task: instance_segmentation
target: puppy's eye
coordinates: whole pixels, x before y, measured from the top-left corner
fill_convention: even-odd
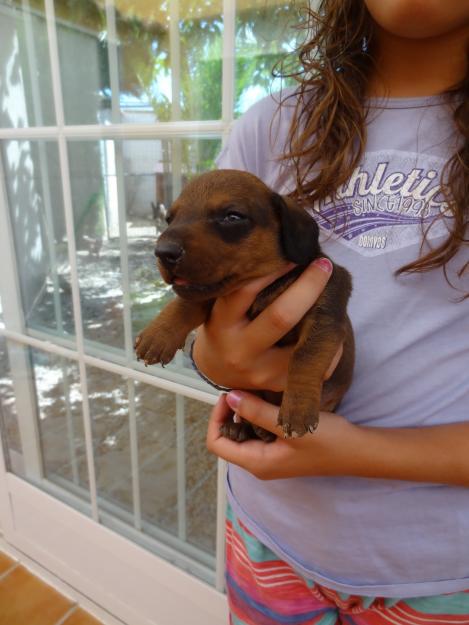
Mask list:
[[[239,223],[246,222],[249,218],[245,215],[236,211],[230,211],[224,215],[221,220],[222,223],[227,224],[234,224]]]

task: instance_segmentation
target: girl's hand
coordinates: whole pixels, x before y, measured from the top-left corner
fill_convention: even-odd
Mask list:
[[[217,384],[231,388],[260,389],[281,391],[285,388],[288,364],[293,347],[275,348],[275,343],[300,321],[303,316],[316,301],[326,285],[332,270],[331,263],[326,259],[316,259],[301,275],[297,280],[255,319],[251,321],[245,316],[258,293],[281,275],[292,269],[293,265],[287,267],[284,271],[261,278],[224,297],[218,298],[212,310],[210,319],[198,329],[197,337],[193,350],[194,361],[201,372]],[[340,356],[333,361],[337,363]]]
[[[264,480],[311,476],[349,476],[401,480],[462,486],[469,488],[469,422],[411,428],[387,428],[356,425],[333,413],[321,412],[317,432],[294,439],[283,439],[281,430],[277,425],[278,408],[247,392],[232,391],[227,395],[222,395],[213,410],[209,422],[206,447],[214,454],[245,469],[258,478]],[[270,444],[256,439],[238,443],[221,436],[219,430],[221,424],[227,419],[232,418],[233,411],[248,420],[276,434],[278,438]]]
[[[207,447],[209,451],[224,459],[245,469],[261,480],[265,480],[307,476],[336,475],[344,474],[344,457],[347,461],[352,460],[356,450],[358,428],[339,415],[324,412],[320,414],[319,426],[314,434],[307,434],[300,438],[284,439],[282,430],[277,424],[278,407],[264,401],[258,397],[247,392],[233,391],[226,395],[221,395],[211,414],[208,427],[207,440]],[[278,437],[274,442],[266,443],[257,439],[238,443],[223,437],[220,433],[220,426],[233,416],[233,411],[247,420],[272,432]]]

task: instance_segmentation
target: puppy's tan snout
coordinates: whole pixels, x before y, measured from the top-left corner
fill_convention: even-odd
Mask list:
[[[154,253],[155,255],[165,267],[170,268],[174,267],[182,258],[184,254],[184,249],[180,243],[168,240],[161,240],[157,242]]]

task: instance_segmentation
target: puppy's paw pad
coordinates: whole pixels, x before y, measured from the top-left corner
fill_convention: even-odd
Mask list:
[[[285,408],[282,403],[278,417],[278,424],[282,429],[285,438],[297,438],[302,436],[309,432],[312,433],[317,429],[319,418],[319,414],[317,409],[313,408],[309,410],[304,410],[289,408]]]

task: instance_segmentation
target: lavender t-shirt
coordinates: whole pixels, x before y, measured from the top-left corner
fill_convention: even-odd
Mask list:
[[[395,277],[393,271],[418,257],[423,226],[447,208],[439,188],[441,168],[458,143],[449,107],[442,96],[429,98],[391,99],[386,102],[370,101],[367,147],[362,160],[348,183],[339,189],[335,204],[326,200],[318,216],[323,250],[352,273],[354,287],[348,310],[356,335],[356,363],[353,384],[337,411],[355,424],[379,427],[418,427],[469,421],[469,300],[455,302],[462,293],[450,288],[441,269],[421,274]],[[439,594],[469,589],[469,488],[429,483],[348,477],[310,477],[261,481],[235,465],[228,466],[228,497],[237,515],[257,537],[302,574],[330,588],[353,594],[395,597]],[[283,151],[292,111],[292,104],[276,115],[277,102],[269,96],[254,106],[236,124],[218,160],[218,167],[250,171],[280,193],[292,190],[292,179],[277,158]],[[457,279],[456,272],[469,259],[467,246],[448,264],[448,278],[463,290],[469,291],[469,278]],[[433,247],[443,240],[448,222],[441,218],[429,231],[429,242]],[[337,218],[328,221],[337,209]]]

